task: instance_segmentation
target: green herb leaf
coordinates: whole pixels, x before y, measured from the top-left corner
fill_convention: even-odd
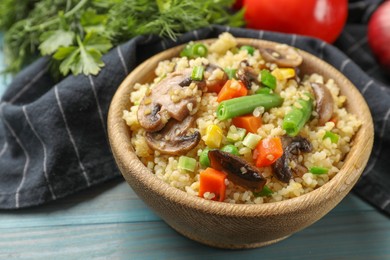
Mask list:
[[[39,45],[39,49],[42,55],[50,55],[56,52],[57,49],[61,47],[66,47],[70,46],[73,42],[74,41],[75,33],[70,31],[65,31],[60,29],[60,30],[53,31],[49,31],[42,34],[40,38],[41,44]]]
[[[73,72],[75,75],[83,73],[83,74],[87,75],[91,74],[93,75],[97,75],[100,70],[100,68],[104,66],[104,64],[101,60],[102,54],[95,49],[90,49],[88,50],[84,48],[80,48],[80,60],[71,68],[73,68]]]
[[[88,33],[85,38],[82,42],[78,36],[77,39],[78,46],[60,47],[53,57],[58,60],[62,60],[60,66],[60,70],[63,75],[67,75],[71,71],[75,76],[82,73],[86,75],[97,75],[104,64],[101,59],[103,53],[109,50],[112,46],[109,40],[94,33]]]
[[[72,46],[70,47],[62,47],[58,50],[54,56],[57,60],[63,60],[60,64],[60,68],[59,66],[60,71],[63,75],[67,75],[71,72],[72,64],[76,63],[77,60],[80,52],[79,48],[75,47],[76,46]]]
[[[71,47],[60,47],[53,56],[54,59],[59,60],[63,60],[68,57],[71,53],[77,49],[77,47],[73,46],[69,46]]]
[[[107,15],[97,14],[95,9],[87,9],[82,15],[80,21],[81,25],[84,26],[102,24],[106,24],[107,20]]]
[[[87,50],[89,50],[95,49],[95,50],[101,53],[105,53],[106,52],[113,47],[109,39],[104,36],[99,35],[96,33],[94,33],[92,32],[87,34],[83,42],[83,46],[84,44]]]
[[[137,0],[131,1],[117,0],[0,0],[0,29],[5,30],[4,41],[4,52],[8,72],[16,72],[37,58],[38,51],[43,55],[53,55],[54,59],[60,62],[59,69],[64,76],[70,73],[77,74],[82,73],[87,74],[97,74],[104,65],[101,58],[113,46],[128,40],[134,36],[146,34],[154,34],[175,39],[179,34],[213,24],[222,24],[232,26],[240,26],[244,24],[243,11],[232,13],[230,8],[234,0],[213,0],[191,1],[169,0]],[[82,41],[77,41],[74,39],[82,39]]]
[[[107,24],[108,16],[105,14],[97,14],[95,9],[88,9],[83,13],[81,17],[80,22],[83,27],[84,31],[88,33],[95,32],[103,34],[107,33],[106,22]]]

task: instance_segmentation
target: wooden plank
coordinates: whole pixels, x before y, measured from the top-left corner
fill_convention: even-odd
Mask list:
[[[138,197],[130,187],[120,178],[98,186],[49,204],[37,207],[15,211],[0,211],[0,228],[8,228],[35,227],[44,226],[67,225],[97,224],[102,223],[122,223],[148,221],[155,221],[160,219]],[[374,209],[359,198],[351,194],[349,195],[333,210],[328,214],[334,214],[342,212],[350,212],[373,211]]]
[[[66,198],[41,206],[32,208],[13,211],[0,210],[0,228],[12,228],[64,225],[73,225],[107,223],[137,222],[142,221],[153,221],[161,219],[153,213],[137,196],[131,188],[124,182],[120,178],[97,187],[95,187]]]
[[[158,218],[137,196],[131,188],[121,178],[44,206],[18,211],[0,211],[0,259],[25,258],[88,258],[86,257],[125,259],[135,256],[148,259],[162,258],[169,259],[178,259],[221,258],[234,259],[238,257],[252,258],[258,256],[275,259],[281,259],[293,256],[302,259],[352,258],[357,259],[385,259],[390,255],[387,246],[390,241],[390,222],[369,205],[352,194],[347,196],[337,207],[321,220],[312,226],[275,245],[260,249],[240,251],[229,251],[210,248],[191,241],[179,235]]]
[[[334,215],[329,215],[314,225],[277,244],[255,250],[239,250],[235,251],[216,249],[204,246],[185,238],[178,234],[161,221],[132,223],[62,226],[54,226],[16,229],[2,229],[0,236],[0,259],[23,258],[33,258],[66,259],[73,258],[84,259],[88,257],[115,259],[127,259],[137,257],[145,259],[207,259],[219,257],[225,259],[252,258],[261,256],[261,259],[390,259],[390,224],[387,217],[372,211],[359,213],[349,213]]]

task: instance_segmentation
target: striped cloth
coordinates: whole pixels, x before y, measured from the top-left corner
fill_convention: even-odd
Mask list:
[[[374,149],[368,165],[354,191],[379,209],[390,214],[390,176],[388,172],[390,161],[386,160],[390,153],[389,125],[390,105],[390,82],[380,70],[369,52],[365,35],[366,26],[360,25],[363,19],[357,19],[349,24],[334,46],[312,38],[254,30],[214,26],[193,31],[182,35],[176,42],[152,36],[137,37],[113,49],[104,57],[105,67],[98,76],[70,76],[56,84],[49,75],[49,61],[45,58],[40,59],[17,75],[2,98],[0,105],[0,208],[7,209],[22,208],[41,204],[61,198],[92,186],[120,176],[113,159],[107,139],[107,130],[106,119],[111,98],[121,82],[136,66],[149,57],[163,50],[189,41],[216,37],[224,31],[228,31],[237,37],[249,37],[286,43],[307,51],[327,61],[346,75],[359,89],[364,95],[371,109],[375,125],[375,138]],[[360,18],[368,15],[361,10],[375,10],[371,6],[380,3],[373,0],[368,7],[354,2]]]

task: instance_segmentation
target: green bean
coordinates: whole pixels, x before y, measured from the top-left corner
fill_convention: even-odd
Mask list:
[[[255,94],[270,94],[272,93],[272,89],[271,89],[267,87],[262,87],[255,91]]]
[[[279,106],[283,103],[283,99],[279,95],[275,94],[257,94],[253,95],[245,96],[222,101],[217,108],[217,118],[220,120],[224,120],[243,115],[248,114],[253,112],[255,108],[260,107],[264,107],[265,110],[275,107]]]
[[[198,43],[196,44],[194,44],[192,48],[193,50],[193,55],[196,57],[206,57],[208,53],[208,49],[207,48],[204,44]]]
[[[295,136],[298,134],[310,117],[312,112],[312,106],[313,108],[312,102],[313,102],[311,97],[310,96],[308,100],[302,99],[298,99],[297,102],[300,106],[299,108],[294,106],[292,110],[286,114],[283,120],[282,127],[287,133],[290,136]]]
[[[200,43],[188,43],[180,53],[180,56],[183,57],[188,57],[189,59],[193,59],[199,57],[206,57],[208,53],[208,49],[207,48],[204,44]]]
[[[311,173],[316,175],[327,174],[329,170],[329,169],[324,167],[314,166],[315,167],[311,167],[309,171]]]

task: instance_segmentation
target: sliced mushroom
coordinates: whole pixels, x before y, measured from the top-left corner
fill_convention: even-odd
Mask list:
[[[181,121],[191,113],[190,109],[197,105],[196,97],[192,96],[179,98],[180,93],[183,93],[183,87],[179,85],[188,77],[188,71],[184,72],[177,72],[170,75],[152,88],[149,94],[145,95],[140,104],[137,114],[138,120],[141,126],[148,132],[153,132],[161,130],[166,124],[170,118]]]
[[[300,174],[304,170],[304,166],[299,164],[297,160],[300,153],[303,152],[308,152],[312,151],[312,146],[309,140],[305,138],[300,136],[292,137],[287,136],[283,136],[282,139],[283,150],[283,154],[272,166],[274,173],[275,177],[279,180],[287,184],[293,176],[294,171]],[[291,170],[290,164],[290,160],[294,160],[298,166]]]
[[[187,77],[182,81],[178,84],[182,87],[184,87],[189,86],[192,82],[191,76],[190,78],[189,76]]]
[[[238,69],[237,74],[238,79],[242,81],[247,89],[250,89],[251,87],[251,83],[253,82],[257,84],[259,84],[258,78],[258,74],[253,67],[247,66],[242,66]]]
[[[225,152],[218,150],[211,150],[207,153],[210,160],[211,167],[217,170],[223,171],[228,174],[228,179],[236,184],[252,190],[258,192],[262,190],[266,182],[266,180],[258,169],[249,164],[248,162],[241,158],[235,155]]]
[[[316,101],[316,112],[318,113],[319,119],[319,125],[323,125],[327,122],[332,118],[333,114],[334,101],[331,93],[328,88],[324,85],[319,83],[311,83],[311,86],[315,95]]]
[[[297,67],[302,64],[303,60],[302,56],[299,53],[296,49],[290,46],[283,44],[279,44],[281,45],[278,45],[274,48],[265,48],[260,50],[262,57],[268,62],[277,64],[280,67]]]
[[[196,146],[199,142],[201,137],[199,132],[189,133],[189,131],[196,119],[192,116],[187,116],[182,122],[172,119],[167,123],[163,129],[157,132],[146,132],[145,137],[148,144],[150,148],[158,151],[163,154],[174,155],[179,155],[183,154],[187,152]]]

